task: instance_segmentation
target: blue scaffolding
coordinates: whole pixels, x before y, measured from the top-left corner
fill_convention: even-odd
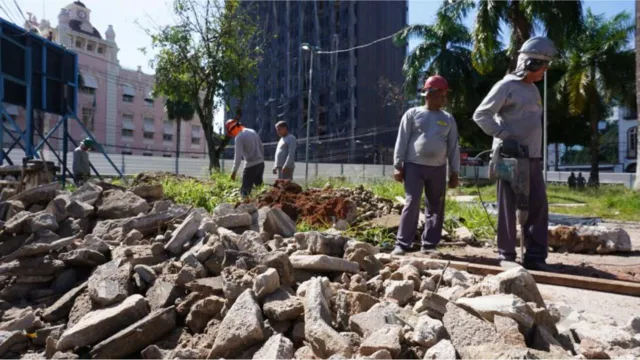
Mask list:
[[[8,155],[17,146],[23,149],[25,155],[23,162],[39,157],[38,153],[46,144],[60,163],[62,172],[60,179],[64,187],[68,176],[75,179],[68,166],[67,158],[69,141],[75,146],[79,145],[69,134],[69,120],[75,121],[86,134],[96,144],[95,148],[100,151],[122,179],[126,181],[121,171],[113,162],[100,144],[77,116],[78,82],[78,63],[77,54],[34,33],[19,27],[5,20],[0,17],[0,117],[2,124],[0,131],[0,165],[6,160],[9,164],[14,165]],[[51,130],[44,134],[34,124],[33,117],[34,109],[60,116],[59,120]],[[5,108],[4,103],[16,105],[25,108],[25,129],[21,128]],[[63,141],[62,158],[48,140],[62,125]],[[5,152],[4,141],[5,134],[14,142]],[[41,139],[38,143],[34,142],[34,131]],[[91,164],[93,172],[102,179],[95,167]]]

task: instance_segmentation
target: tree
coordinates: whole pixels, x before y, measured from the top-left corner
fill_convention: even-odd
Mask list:
[[[515,69],[517,62],[517,51],[525,41],[534,34],[535,26],[539,25],[546,30],[546,34],[560,48],[564,47],[565,43],[581,33],[582,23],[582,4],[580,0],[550,0],[546,1],[534,0],[479,0],[473,35],[474,46],[473,53],[474,67],[483,74],[492,69],[492,59],[495,53],[502,49],[501,40],[501,23],[505,22],[511,29],[508,53],[510,57],[509,72]]]
[[[454,107],[463,105],[468,86],[467,82],[472,76],[471,53],[470,48],[472,40],[468,30],[463,23],[464,18],[473,6],[473,1],[463,0],[451,4],[445,0],[438,10],[435,23],[431,25],[420,24],[407,26],[393,39],[397,45],[405,46],[411,37],[418,37],[422,40],[406,58],[402,68],[406,78],[405,89],[410,96],[414,97],[419,85],[418,81],[426,74],[438,74],[446,78],[451,89],[451,102]]]
[[[640,4],[640,0],[636,0],[635,12],[636,18],[635,46],[636,52],[636,95],[637,109],[640,109]],[[638,160],[640,160],[640,131],[638,131],[637,134],[638,135],[636,157],[636,178],[634,186],[634,189],[640,191],[640,166],[638,166]],[[638,129],[640,129],[640,117],[639,119]]]
[[[213,127],[214,112],[222,105],[222,100],[234,96],[239,96],[241,107],[243,95],[250,89],[249,80],[255,73],[260,51],[257,40],[260,36],[254,21],[247,13],[250,3],[240,4],[240,0],[174,0],[173,9],[177,24],[159,29],[152,35],[152,46],[159,51],[151,63],[156,72],[155,90],[165,95],[173,101],[187,102],[193,105],[203,126],[209,157],[209,171],[220,168],[219,157],[229,140],[225,135],[216,133]],[[239,109],[236,114],[236,119],[242,115]]]
[[[404,93],[401,84],[396,84],[385,77],[380,77],[378,81],[378,93],[380,97],[383,104],[389,107],[394,110],[395,114],[395,118],[398,125],[405,109],[405,105],[406,103]]]
[[[634,53],[627,45],[629,37],[635,28],[628,13],[620,13],[607,20],[603,15],[594,15],[589,8],[585,16],[583,32],[567,45],[565,57],[560,60],[566,68],[566,72],[558,83],[557,88],[559,96],[567,94],[570,114],[575,115],[583,114],[589,123],[590,135],[591,170],[590,177],[594,185],[599,185],[599,141],[598,122],[606,117],[611,108],[612,102],[622,103],[628,101],[628,92],[634,77]]]
[[[195,114],[195,110],[191,102],[178,100],[173,100],[168,98],[165,103],[165,107],[168,118],[176,121],[176,133],[177,137],[176,142],[176,154],[175,173],[179,175],[179,156],[180,152],[181,130],[181,125],[182,121],[188,121],[192,120]]]

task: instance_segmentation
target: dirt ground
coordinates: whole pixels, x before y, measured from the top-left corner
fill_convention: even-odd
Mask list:
[[[547,260],[548,264],[557,264],[559,272],[566,274],[629,281],[640,282],[640,223],[635,224],[629,223],[618,223],[609,222],[600,225],[610,227],[622,227],[630,234],[632,245],[632,252],[604,255],[575,254],[571,253],[558,253],[550,252]],[[442,259],[464,261],[498,266],[497,249],[493,247],[489,248],[467,247],[450,247],[444,248],[438,257]]]

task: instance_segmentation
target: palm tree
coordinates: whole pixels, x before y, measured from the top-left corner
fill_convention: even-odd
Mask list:
[[[462,0],[451,4],[445,0],[438,10],[436,20],[433,25],[411,25],[402,30],[393,40],[397,45],[405,46],[411,37],[420,37],[423,41],[406,57],[403,68],[406,80],[404,89],[413,97],[418,86],[418,82],[425,73],[442,75],[447,79],[452,90],[451,98],[453,107],[463,104],[468,87],[466,83],[472,76],[471,55],[470,47],[472,40],[468,30],[462,22],[467,13],[473,6],[473,2],[469,0]]]
[[[636,95],[637,109],[640,109],[640,21],[637,20],[640,19],[640,0],[636,0],[635,12],[636,18],[635,46],[636,50]],[[638,135],[636,157],[636,178],[634,186],[634,189],[640,191],[640,167],[637,160],[640,160],[640,131],[636,134]],[[640,118],[639,120],[638,129],[640,130]]]
[[[495,53],[501,50],[501,23],[507,23],[511,30],[508,53],[511,59],[508,72],[514,71],[517,61],[517,51],[521,46],[533,33],[537,24],[546,30],[547,36],[552,39],[557,46],[562,48],[566,40],[580,34],[582,23],[582,4],[580,0],[550,0],[546,1],[534,0],[479,0],[473,35],[474,46],[473,55],[473,63],[477,70],[484,73],[492,69],[492,59]]]
[[[167,99],[165,103],[165,108],[167,113],[168,119],[176,121],[177,128],[176,133],[177,137],[176,142],[176,156],[175,171],[177,175],[179,172],[179,157],[180,151],[181,129],[181,121],[189,121],[193,119],[195,112],[195,108],[192,103],[184,101],[178,100]]]
[[[567,44],[565,57],[560,60],[566,71],[557,86],[559,96],[566,92],[569,102],[569,112],[573,115],[584,114],[590,126],[591,178],[594,185],[599,185],[599,169],[598,165],[599,143],[598,123],[610,111],[613,101],[624,102],[629,98],[625,93],[629,90],[634,78],[634,51],[628,47],[629,37],[635,29],[630,14],[624,12],[616,15],[609,19],[605,19],[603,15],[594,15],[588,8],[585,19],[583,32]]]

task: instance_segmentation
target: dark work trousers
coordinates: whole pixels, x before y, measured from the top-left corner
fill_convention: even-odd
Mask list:
[[[413,243],[418,225],[421,198],[423,190],[426,196],[425,203],[426,207],[425,211],[426,219],[425,229],[422,235],[422,245],[435,246],[440,242],[444,219],[446,186],[446,165],[438,166],[428,166],[409,163],[405,163],[404,170],[405,205],[402,211],[396,245],[408,251]]]
[[[241,196],[244,197],[248,196],[252,190],[254,186],[261,186],[263,183],[263,175],[265,167],[264,161],[263,162],[250,167],[245,167],[243,170],[241,190]]]
[[[281,168],[280,167],[277,171],[277,178],[279,179],[283,179],[292,180],[293,178],[293,173],[294,169],[289,169],[291,168],[286,169],[286,171]]]
[[[530,189],[528,217],[524,227],[526,254],[523,260],[536,262],[545,260],[548,253],[548,205],[546,191],[540,159],[530,159]],[[516,214],[515,195],[508,181],[498,181],[497,189],[498,207],[498,231],[497,238],[499,253],[504,260],[515,260],[516,256],[517,233],[516,228],[517,219]]]

